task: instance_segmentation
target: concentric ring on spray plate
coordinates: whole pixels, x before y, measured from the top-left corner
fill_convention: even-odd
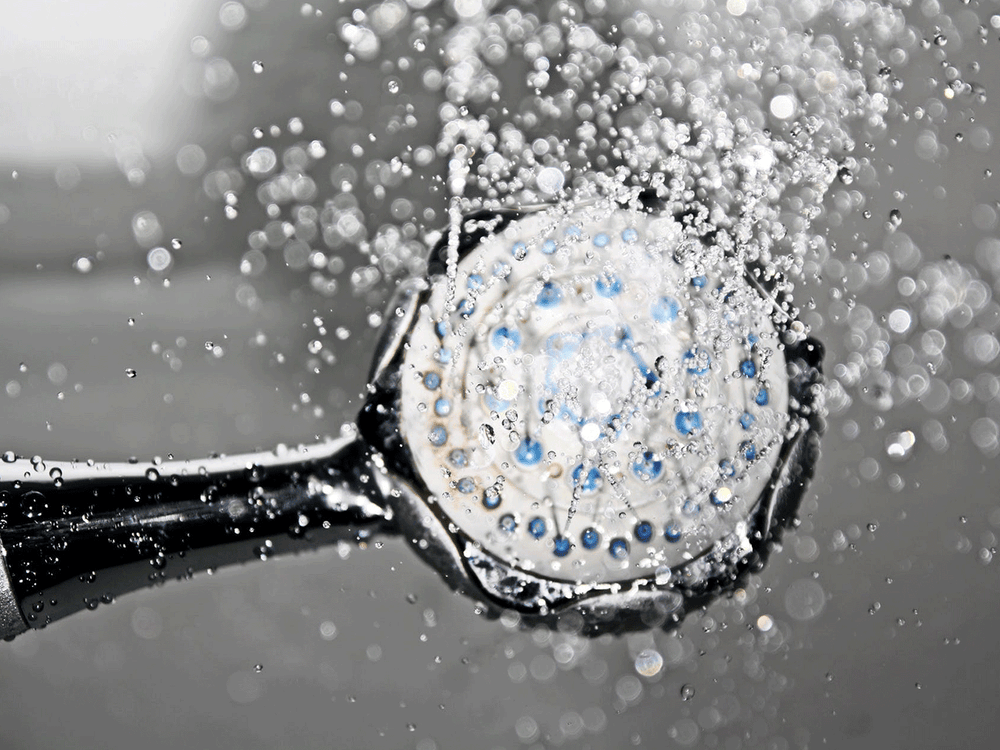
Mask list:
[[[476,543],[513,566],[556,580],[579,582],[624,581],[692,560],[723,538],[746,533],[749,520],[777,465],[789,418],[788,382],[771,306],[718,248],[707,248],[671,216],[650,214],[604,201],[577,207],[563,205],[519,218],[485,240],[458,263],[453,278],[439,280],[415,323],[402,369],[401,430],[420,474],[443,513]]]

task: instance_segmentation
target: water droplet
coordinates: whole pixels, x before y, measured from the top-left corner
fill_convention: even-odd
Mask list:
[[[655,584],[659,587],[664,587],[669,584],[673,575],[671,568],[667,566],[659,566],[655,572]]]
[[[635,658],[634,665],[637,672],[641,675],[647,677],[652,677],[658,674],[662,669],[664,661],[662,656],[657,650],[651,649],[644,649]]]
[[[889,434],[886,438],[886,453],[890,458],[900,462],[905,461],[913,455],[913,450],[916,444],[915,434],[909,430]]]
[[[259,147],[246,156],[245,163],[248,170],[255,178],[261,179],[267,176],[276,168],[278,161],[276,153],[272,148],[266,147]]]
[[[536,181],[540,191],[547,195],[556,195],[562,190],[565,180],[565,176],[561,169],[553,167],[545,167],[539,171]]]
[[[779,120],[789,120],[794,116],[798,105],[793,95],[783,94],[773,97],[770,103],[770,110],[772,115]]]
[[[251,66],[254,74],[262,74],[264,71],[264,65],[262,61],[258,60],[254,60]]]
[[[173,262],[173,257],[169,250],[164,247],[154,247],[147,255],[147,263],[150,269],[155,272],[164,272],[170,269]]]
[[[802,578],[790,584],[785,594],[785,609],[792,618],[801,621],[810,621],[819,616],[825,607],[826,595],[821,585],[817,581],[810,578]]]

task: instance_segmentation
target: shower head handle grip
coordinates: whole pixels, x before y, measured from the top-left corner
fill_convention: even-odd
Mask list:
[[[281,453],[260,453],[193,461],[175,461],[158,465],[70,463],[47,464],[18,460],[0,468],[0,637],[12,637],[29,627],[38,628],[81,609],[94,608],[132,590],[190,576],[193,572],[349,539],[362,539],[391,525],[391,512],[384,507],[384,483],[370,476],[368,451],[361,442],[348,438]]]

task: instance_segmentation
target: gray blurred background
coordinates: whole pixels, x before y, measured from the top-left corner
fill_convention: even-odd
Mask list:
[[[800,526],[737,600],[716,603],[674,632],[590,641],[482,619],[397,539],[362,549],[346,547],[222,571],[140,593],[0,646],[0,748],[84,747],[405,748],[627,747],[793,748],[988,747],[997,733],[1000,588],[992,552],[1000,524],[997,461],[981,419],[1000,419],[989,354],[963,355],[961,321],[952,321],[950,355],[937,374],[948,390],[883,409],[858,390],[851,405],[835,398],[817,476],[803,502]],[[320,205],[332,165],[353,159],[344,145],[393,112],[396,103],[373,65],[342,82],[344,48],[335,21],[349,12],[337,3],[60,1],[0,5],[0,214],[0,449],[52,457],[195,456],[307,441],[336,431],[356,410],[389,281],[356,294],[348,276],[367,261],[352,247],[339,249],[344,269],[333,297],[311,285],[308,271],[273,261],[263,273],[241,273],[250,234],[269,221],[250,190],[240,195],[235,218],[227,218],[215,169],[232,169],[258,141],[281,152],[294,143],[322,139],[329,154],[315,172]],[[886,134],[859,148],[874,166],[852,185],[866,202],[828,232],[839,247],[845,276],[873,250],[899,254],[901,231],[920,249],[912,265],[879,284],[857,284],[857,300],[879,318],[900,306],[900,279],[949,256],[997,295],[995,138],[999,112],[988,83],[1000,77],[996,0],[973,1],[946,18],[934,2],[912,9],[912,18],[933,40],[935,28],[947,28],[947,46],[931,43],[898,70],[901,108]],[[847,361],[852,344],[841,306],[817,283],[814,322],[833,363]],[[438,97],[415,86],[408,95],[419,124],[400,139],[433,144]],[[986,87],[980,96],[942,103],[948,65]],[[893,434],[911,430],[916,444],[900,462],[886,452]],[[661,653],[665,665],[654,677],[642,676],[635,660],[647,648]],[[331,99],[360,101],[364,111],[349,123],[331,114]],[[397,153],[401,140],[369,143],[360,164]],[[169,250],[170,267],[157,271],[150,256],[155,246]],[[370,198],[365,210],[388,219],[390,207]],[[328,363],[309,350],[316,339],[336,358]],[[885,227],[893,208],[903,216],[896,234]],[[977,324],[988,328],[997,308],[990,302]]]

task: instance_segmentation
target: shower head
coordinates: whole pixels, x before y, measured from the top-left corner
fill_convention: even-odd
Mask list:
[[[806,335],[772,273],[745,260],[722,230],[706,234],[644,193],[627,201],[605,198],[467,215],[440,238],[429,254],[427,275],[401,283],[375,352],[367,400],[347,438],[296,452],[144,466],[16,463],[0,467],[4,508],[0,530],[9,581],[3,625],[8,636],[172,574],[337,539],[398,532],[453,586],[487,604],[490,611],[515,610],[528,620],[575,619],[581,632],[594,633],[671,624],[691,605],[724,590],[766,555],[768,539],[791,517],[816,457],[822,347]]]

